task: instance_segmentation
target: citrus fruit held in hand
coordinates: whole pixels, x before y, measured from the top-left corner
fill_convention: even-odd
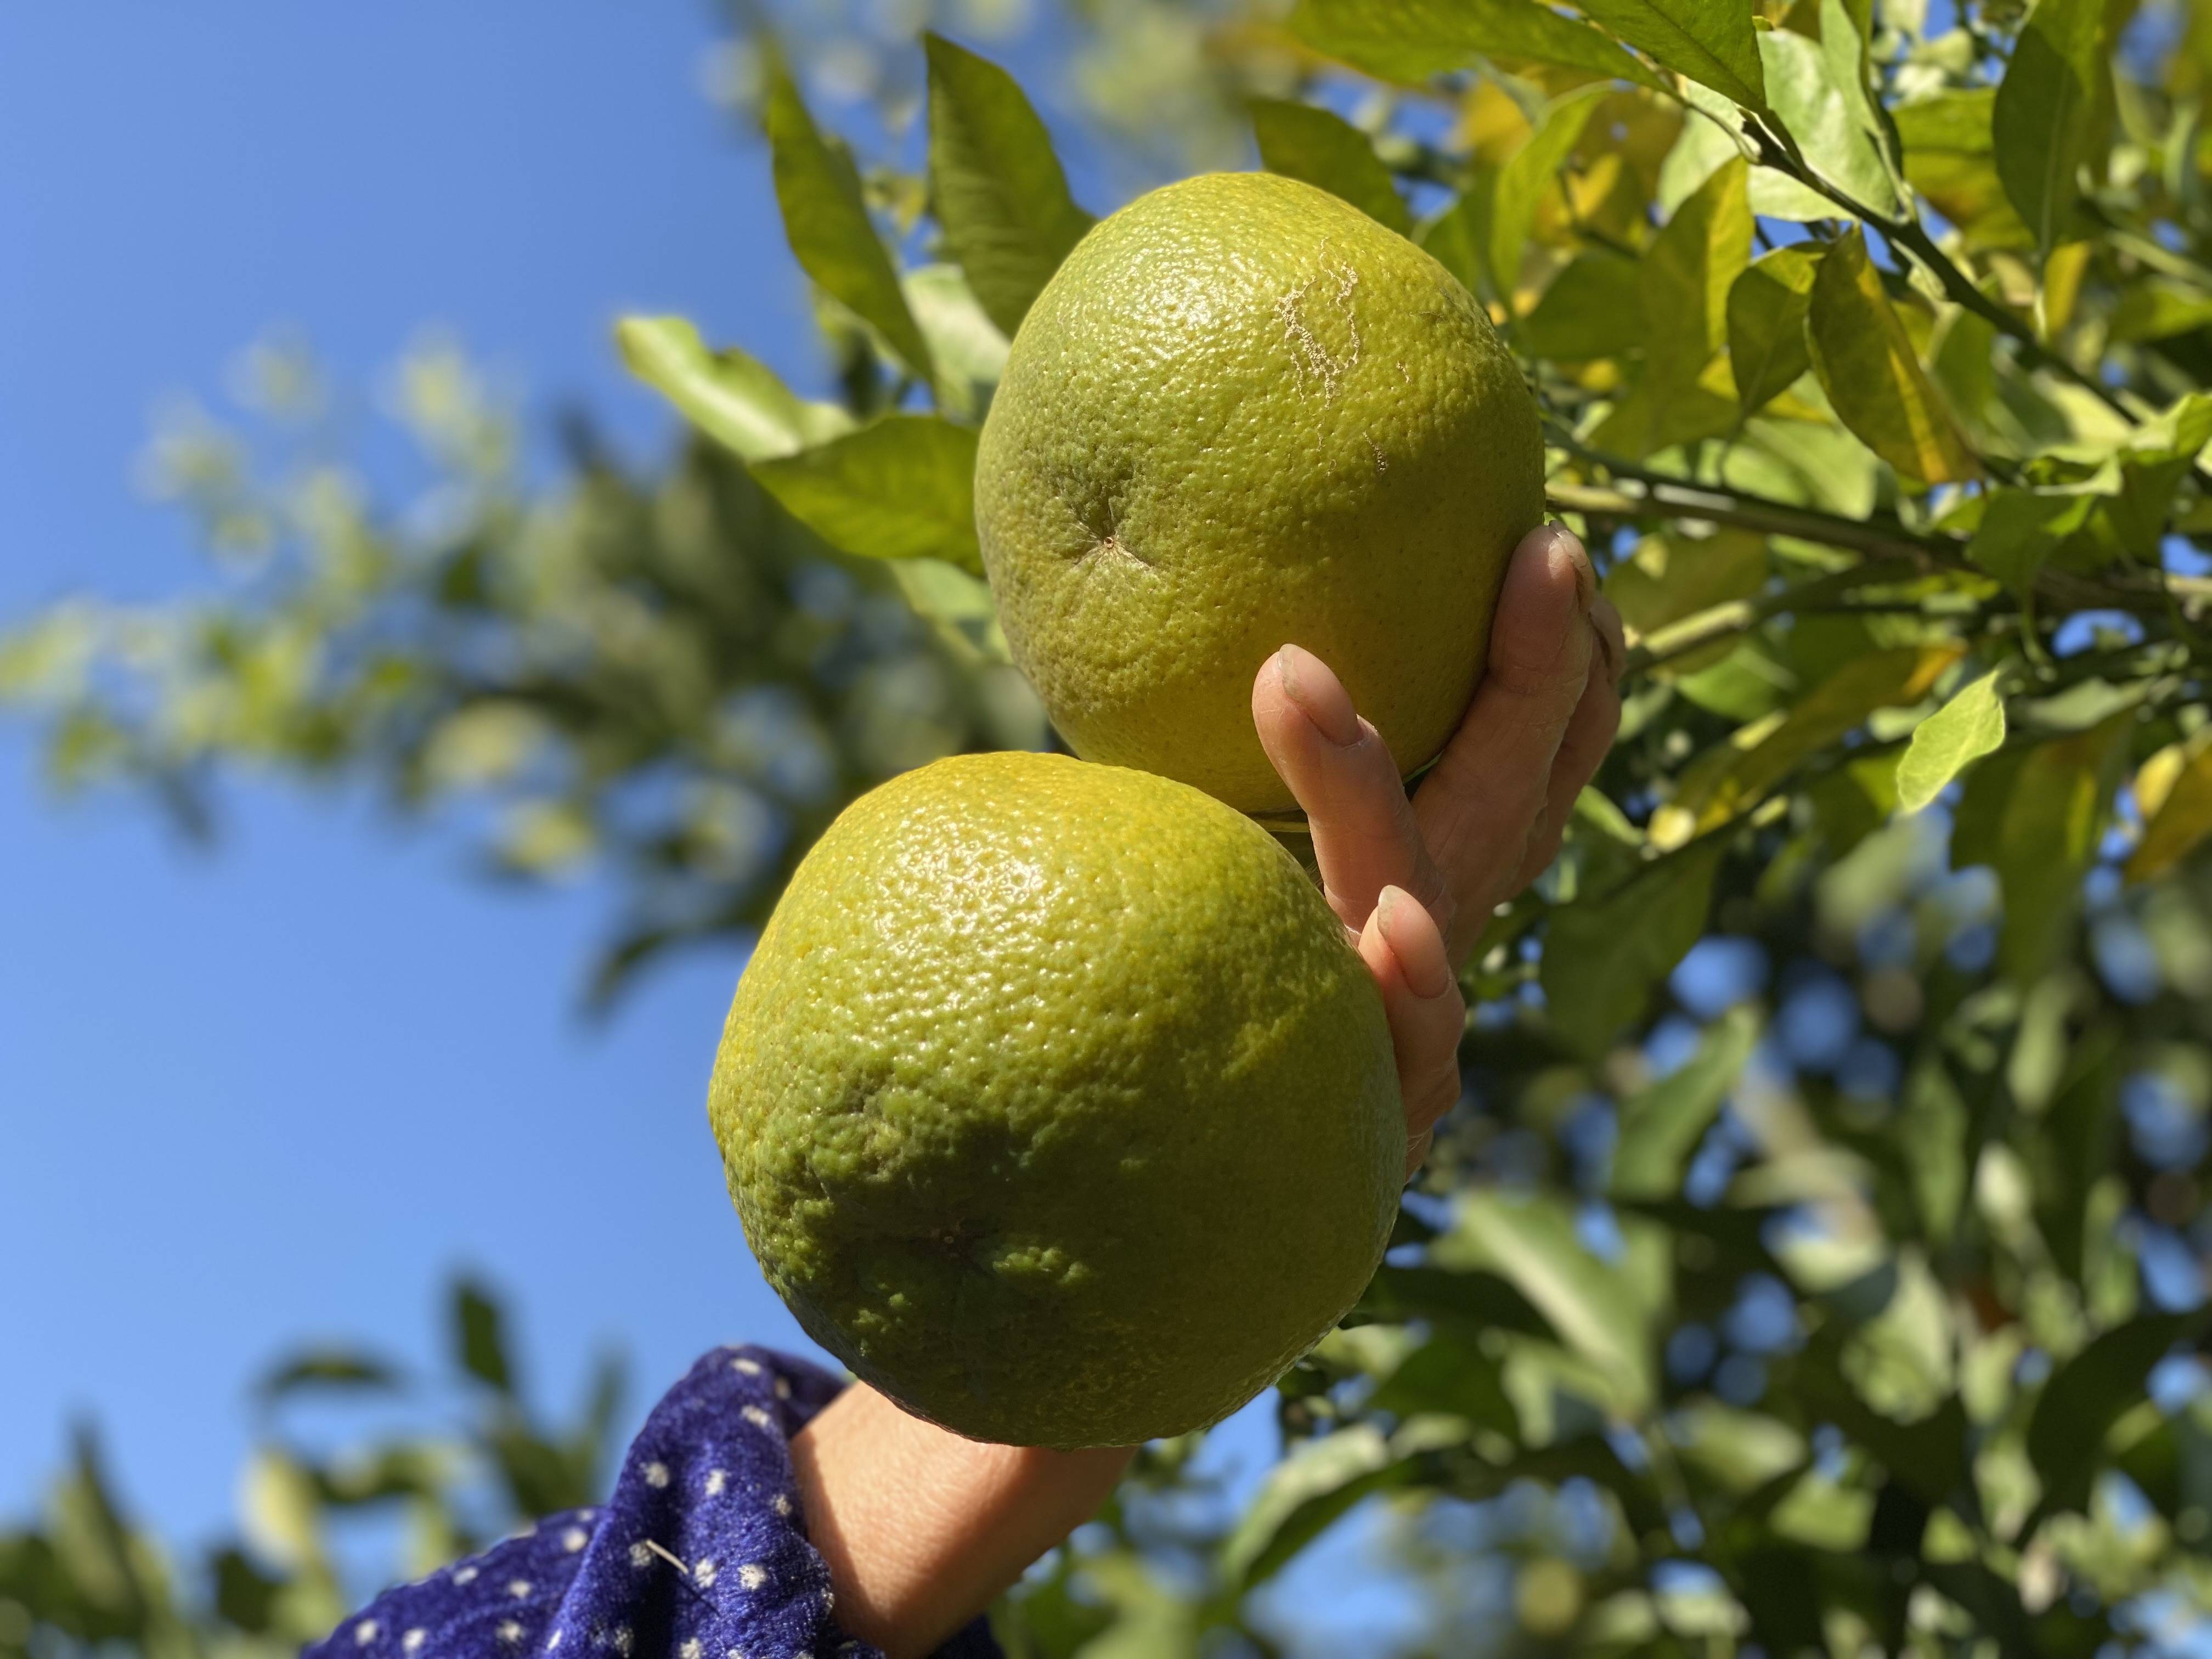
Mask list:
[[[1156,771],[1194,784],[1247,812],[1282,812],[1295,805],[1258,744],[1249,711],[1255,672],[1286,641],[1310,649],[1334,669],[1406,772],[1431,760],[1456,727],[1480,674],[1493,605],[1511,550],[1544,511],[1542,447],[1535,406],[1511,358],[1468,290],[1428,253],[1328,192],[1270,173],[1194,177],[1147,194],[1091,229],[1046,286],[1023,321],[981,436],[976,513],[985,562],[1012,650],[1072,746],[1086,758]]]
[[[909,1410],[975,1439],[1062,1447],[1129,1444],[1214,1422],[1271,1382],[1355,1302],[1379,1261],[1395,1217],[1407,1140],[1380,994],[1316,889],[1263,829],[1194,789],[1154,775],[1047,755],[1006,753],[945,759],[886,783],[848,807],[805,858],[739,981],[714,1074],[709,1109],[734,1201],[764,1273],[812,1337]]]

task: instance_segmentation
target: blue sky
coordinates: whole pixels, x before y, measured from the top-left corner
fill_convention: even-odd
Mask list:
[[[357,1338],[420,1366],[435,1358],[441,1285],[465,1265],[509,1294],[538,1391],[570,1409],[594,1348],[612,1341],[634,1357],[633,1419],[700,1349],[736,1337],[805,1346],[746,1255],[703,1122],[703,1081],[739,957],[698,954],[656,972],[608,1026],[575,1017],[580,969],[607,915],[605,892],[517,893],[472,883],[457,837],[397,829],[360,796],[229,787],[223,842],[211,855],[181,848],[137,800],[56,802],[39,787],[28,732],[0,723],[0,1517],[24,1511],[58,1464],[72,1415],[97,1419],[135,1508],[171,1537],[202,1538],[227,1522],[251,1428],[245,1385],[264,1364],[307,1338]],[[177,520],[133,495],[130,480],[155,403],[179,392],[219,402],[227,364],[273,324],[304,331],[340,382],[364,393],[423,325],[441,325],[526,391],[535,415],[579,400],[642,453],[669,431],[662,410],[620,373],[608,326],[622,310],[679,311],[818,388],[804,286],[776,232],[764,158],[699,92],[714,21],[708,0],[389,0],[374,8],[209,0],[185,8],[89,1],[0,12],[0,623],[74,592],[139,599],[185,592],[212,580]]]

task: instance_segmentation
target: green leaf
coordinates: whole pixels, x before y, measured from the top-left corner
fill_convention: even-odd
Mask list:
[[[1269,171],[1316,185],[1356,206],[1383,225],[1403,234],[1411,234],[1412,222],[1404,202],[1367,136],[1328,110],[1295,100],[1255,98],[1249,105],[1262,162]]]
[[[1522,256],[1541,200],[1555,182],[1559,169],[1577,143],[1599,98],[1609,89],[1600,86],[1576,89],[1547,106],[1527,138],[1498,170],[1483,253],[1495,293],[1510,308],[1518,282]]]
[[[1560,362],[1578,362],[1617,356],[1643,344],[1645,337],[1640,289],[1641,263],[1608,251],[1598,250],[1579,255],[1554,277],[1534,307],[1519,324],[1517,343],[1531,356]]]
[[[922,37],[928,68],[928,171],[933,211],[944,232],[946,245],[988,316],[1011,338],[1039,291],[1093,222],[1073,201],[1048,131],[1016,82],[1004,70],[931,32]]]
[[[1405,1359],[1390,1374],[1368,1402],[1371,1409],[1403,1418],[1423,1413],[1449,1413],[1516,1440],[1521,1431],[1517,1415],[1501,1384],[1499,1363],[1480,1343],[1474,1333],[1448,1328],[1437,1332]]]
[[[1730,1009],[1705,1032],[1697,1053],[1681,1066],[1622,1105],[1611,1186],[1613,1195],[1625,1199],[1669,1198],[1678,1191],[1687,1160],[1732,1089],[1756,1042],[1759,1020],[1750,1009]]]
[[[1656,845],[1677,846],[1737,818],[1763,800],[1800,763],[1841,739],[1880,708],[1911,705],[1925,696],[1960,648],[1948,644],[1926,647],[1899,647],[1861,654],[1848,660],[1762,733],[1740,732],[1735,739],[1711,751],[1716,762],[1709,770],[1702,763],[1681,775],[1675,799],[1653,815],[1650,832]]]
[[[1871,211],[1893,216],[1905,213],[1905,205],[1877,138],[1863,119],[1866,95],[1838,82],[1820,44],[1791,30],[1763,31],[1759,39],[1769,100],[1775,114],[1796,141],[1811,172]]]
[[[1402,1482],[1412,1470],[1394,1458],[1389,1443],[1375,1425],[1362,1423],[1304,1444],[1273,1469],[1222,1547],[1221,1569],[1230,1584],[1248,1589],[1267,1581],[1338,1516],[1370,1492]]]
[[[254,1392],[264,1401],[272,1401],[303,1389],[328,1389],[386,1393],[400,1387],[401,1376],[396,1367],[371,1355],[344,1349],[329,1348],[305,1350],[270,1369],[256,1384]]]
[[[1729,289],[1726,319],[1731,366],[1741,406],[1747,413],[1762,407],[1790,386],[1811,366],[1804,329],[1820,252],[1815,246],[1794,244],[1767,253],[1744,270]]]
[[[1705,930],[1713,881],[1727,838],[1712,836],[1647,866],[1616,890],[1562,907],[1550,919],[1541,958],[1540,981],[1554,1024],[1565,1037],[1586,1054],[1601,1054],[1619,1031],[1641,1017],[1652,989],[1675,966]]]
[[[2159,341],[2212,327],[2212,296],[2152,278],[2127,287],[2113,308],[2110,323],[2111,337],[2116,342]]]
[[[1464,1323],[1474,1328],[1510,1330],[1547,1338],[1556,1335],[1540,1314],[1512,1284],[1492,1273],[1454,1271],[1439,1267],[1386,1265],[1378,1269],[1345,1325],[1410,1322],[1416,1320]]]
[[[1960,690],[1942,708],[1916,727],[1896,771],[1899,810],[1910,813],[1925,809],[1967,766],[1997,750],[2005,740],[2006,721],[1997,671],[1992,671]]]
[[[2079,901],[2081,883],[2093,861],[2135,711],[2130,708],[2086,731],[2044,742],[2026,751],[2006,794],[1992,857],[2005,902],[1997,962],[2007,977],[2022,986],[2037,979],[2052,957]]]
[[[801,399],[787,389],[771,370],[739,349],[710,352],[691,323],[681,318],[627,317],[616,326],[618,345],[629,371],[660,392],[700,430],[750,462],[786,455],[851,428],[851,418],[838,406]]]
[[[1747,264],[1753,237],[1746,164],[1738,157],[1724,164],[1680,204],[1641,258],[1641,301],[1646,338],[1645,362],[1630,395],[1618,404],[1590,440],[1596,447],[1636,459],[1664,447],[1724,432],[1735,424],[1740,412],[1717,356],[1727,341],[1727,307],[1730,289]]]
[[[1662,65],[1706,86],[1748,107],[1762,111],[1765,105],[1765,80],[1751,8],[1741,0],[1580,0],[1581,9],[1627,43],[1644,52]]]
[[[2063,239],[2078,192],[2078,173],[2092,150],[2100,81],[2106,73],[2102,42],[2105,0],[2039,0],[2023,27],[1995,99],[1992,120],[1996,169],[2014,208],[2045,253]]]
[[[1449,1231],[1431,1246],[1431,1255],[1444,1266],[1486,1267],[1512,1282],[1546,1317],[1565,1345],[1598,1368],[1611,1382],[1620,1409],[1634,1414],[1650,1401],[1656,1384],[1650,1323],[1652,1311],[1624,1265],[1601,1260],[1580,1241],[1571,1205],[1553,1196],[1505,1197],[1487,1192],[1462,1193]]]
[[[908,311],[892,260],[869,217],[859,178],[848,154],[823,137],[787,72],[778,64],[772,67],[764,113],[775,186],[789,245],[801,267],[819,288],[875,330],[917,379],[933,383],[934,369],[926,343]]]
[[[788,457],[753,464],[752,473],[787,510],[832,545],[855,556],[889,560],[921,556],[944,560],[976,575],[982,571],[974,520],[973,489],[977,438],[975,431],[931,415],[891,415],[832,441]]]
[[[2085,1508],[2094,1474],[2104,1461],[2106,1436],[2121,1415],[2141,1401],[2149,1372],[2173,1346],[2202,1321],[2196,1314],[2143,1316],[2102,1333],[2053,1371],[2038,1400],[2027,1431],[2027,1450],[2045,1486],[2039,1513]]]
[[[1904,173],[1907,180],[1978,247],[2013,248],[2033,246],[2034,238],[2013,208],[1996,169],[1992,128],[1994,87],[1948,88],[1893,111],[1893,121],[1902,144]]]
[[[463,1278],[453,1285],[452,1307],[455,1356],[462,1370],[509,1398],[514,1395],[514,1379],[504,1334],[502,1316],[496,1302],[476,1282]]]
[[[2032,595],[2036,577],[2054,550],[2085,525],[2096,504],[2095,496],[2081,491],[2042,491],[2005,485],[1992,489],[1966,551],[1971,562],[2003,581],[2025,600]]]
[[[1822,258],[1813,286],[1806,334],[1813,365],[1840,421],[1871,450],[1907,478],[1928,485],[1967,481],[1980,471],[1951,422],[1950,416],[1920,365],[1910,337],[1888,299],[1856,225]]]
[[[1531,0],[1299,0],[1286,22],[1291,33],[1311,49],[1381,79],[1419,86],[1438,74],[1467,67],[1479,57],[1519,58],[1586,70],[1664,91],[1664,84],[1646,66],[1599,30]]]
[[[937,391],[939,411],[963,422],[979,421],[1003,373],[1010,349],[1008,339],[978,303],[958,266],[934,262],[908,272],[901,283],[911,311],[929,346],[938,372]],[[850,422],[839,430],[850,430]]]

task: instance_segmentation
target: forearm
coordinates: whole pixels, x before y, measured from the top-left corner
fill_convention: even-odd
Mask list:
[[[1065,1452],[978,1443],[914,1418],[871,1388],[854,1383],[792,1441],[792,1456],[808,1534],[828,1564],[837,1599],[836,1618],[850,1634],[880,1647],[890,1659],[920,1659],[1014,1582],[1026,1567],[1097,1510],[1127,1467],[1133,1448]]]

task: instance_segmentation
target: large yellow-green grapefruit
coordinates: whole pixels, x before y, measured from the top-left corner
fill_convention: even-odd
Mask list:
[[[1382,1255],[1395,1212],[1407,1142],[1389,1037],[1378,990],[1316,888],[1261,827],[1194,788],[1145,773],[1046,755],[1005,753],[944,760],[883,785],[848,808],[800,864],[741,978],[713,1075],[709,1111],[736,1206],[764,1273],[812,1337],[909,1410],[975,1439],[1065,1448],[1132,1443],[1215,1422],[1271,1382],[1355,1302]]]
[[[1147,194],[1091,228],[1051,279],[1024,318],[981,434],[975,484],[982,554],[1011,647],[1072,747],[1085,757],[1187,781],[1247,812],[1281,812],[1294,805],[1258,745],[1249,713],[1254,673],[1283,642],[1303,645],[1334,665],[1405,772],[1431,760],[1458,725],[1480,674],[1495,601],[1510,550],[1544,512],[1542,443],[1534,399],[1479,304],[1434,258],[1334,195],[1265,173],[1199,175]]]

